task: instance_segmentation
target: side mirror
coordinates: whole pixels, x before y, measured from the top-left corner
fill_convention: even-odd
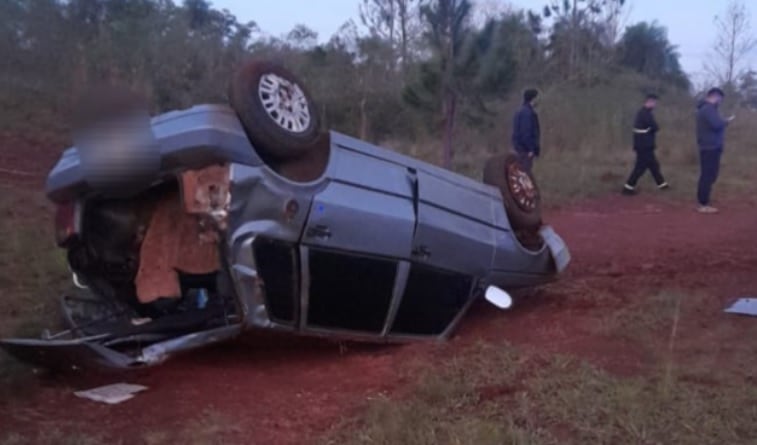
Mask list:
[[[484,296],[486,300],[495,306],[503,310],[511,309],[513,302],[512,297],[505,291],[497,287],[493,286],[489,286],[486,291]]]

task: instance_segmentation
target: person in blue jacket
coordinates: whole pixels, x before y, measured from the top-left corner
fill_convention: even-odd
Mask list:
[[[653,177],[657,185],[658,189],[663,190],[669,188],[668,184],[661,173],[660,165],[655,155],[656,145],[656,135],[659,131],[659,127],[653,115],[653,111],[656,107],[659,97],[654,94],[648,94],[643,105],[636,115],[634,123],[633,134],[633,148],[636,153],[636,161],[632,172],[623,188],[623,194],[632,195],[636,193],[637,182],[644,173],[649,170]]]
[[[700,173],[697,196],[699,205],[697,210],[701,213],[717,213],[718,209],[712,206],[710,200],[711,190],[718,177],[721,157],[723,151],[725,130],[734,117],[724,118],[720,116],[719,106],[725,96],[720,88],[713,88],[707,92],[705,98],[698,103],[696,117],[696,135],[700,158]]]
[[[535,108],[538,98],[538,91],[535,89],[527,89],[523,95],[523,104],[515,114],[513,121],[512,144],[514,149],[517,153],[522,166],[528,173],[532,170],[534,158],[538,157],[540,153],[540,127],[538,115],[535,110]]]

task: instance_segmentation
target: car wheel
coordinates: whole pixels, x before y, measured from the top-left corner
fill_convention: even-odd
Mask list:
[[[489,185],[495,186],[500,190],[511,226],[515,230],[538,230],[542,224],[540,191],[532,174],[523,169],[516,155],[509,154],[492,157],[485,165],[483,182]]]
[[[235,75],[231,82],[229,98],[232,107],[239,117],[248,137],[256,149],[265,155],[280,159],[296,158],[314,146],[319,136],[319,121],[315,104],[302,83],[290,72],[281,66],[269,61],[252,61],[243,66]]]

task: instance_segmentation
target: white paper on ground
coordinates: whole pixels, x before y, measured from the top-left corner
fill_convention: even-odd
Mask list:
[[[137,393],[148,389],[146,386],[122,383],[117,383],[87,390],[79,391],[74,393],[77,397],[86,398],[92,400],[109,404],[117,404],[130,399]]]

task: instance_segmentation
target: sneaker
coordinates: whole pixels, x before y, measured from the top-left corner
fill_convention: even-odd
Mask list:
[[[696,210],[700,213],[707,214],[714,214],[720,212],[717,208],[707,205],[703,206],[699,206]]]
[[[621,194],[628,196],[632,196],[636,194],[637,192],[635,188],[635,187],[625,184],[622,191],[621,190]]]
[[[661,190],[668,190],[670,189],[670,185],[666,182],[663,183],[658,185],[658,189]]]

